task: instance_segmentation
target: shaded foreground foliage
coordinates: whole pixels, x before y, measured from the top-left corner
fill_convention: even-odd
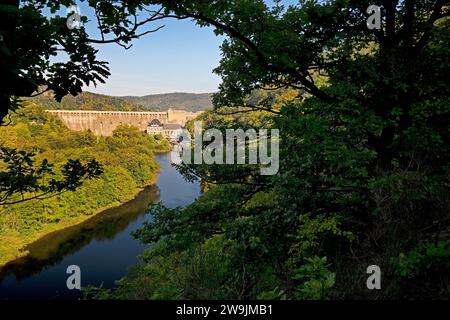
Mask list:
[[[224,81],[214,98],[216,110],[202,116],[210,128],[279,128],[281,136],[280,173],[270,177],[256,175],[254,166],[181,165],[179,169],[189,179],[199,178],[209,183],[207,192],[196,202],[184,209],[154,208],[154,219],[135,235],[151,246],[142,257],[142,264],[134,268],[113,292],[89,288],[90,296],[99,298],[178,299],[228,298],[237,299],[261,298],[284,299],[370,298],[374,299],[449,298],[450,253],[449,178],[450,54],[449,1],[301,1],[297,7],[268,6],[262,1],[154,1],[178,16],[196,19],[201,26],[213,26],[217,33],[227,37],[222,46],[222,60],[216,71]],[[371,4],[382,4],[383,30],[367,30],[365,10]],[[368,290],[366,268],[370,265],[379,265],[382,271],[382,290]]]

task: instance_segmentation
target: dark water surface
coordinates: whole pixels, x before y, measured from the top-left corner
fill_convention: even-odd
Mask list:
[[[65,299],[80,298],[80,293],[76,290],[68,290],[66,286],[67,277],[66,270],[69,265],[78,265],[81,270],[81,286],[94,285],[109,288],[114,286],[114,282],[124,276],[128,268],[138,262],[137,256],[143,252],[145,246],[131,237],[131,232],[142,226],[143,222],[152,217],[145,214],[150,204],[160,201],[168,207],[184,206],[195,200],[200,194],[200,187],[198,183],[187,183],[171,164],[171,155],[176,157],[176,153],[168,153],[163,155],[157,155],[156,160],[160,163],[161,171],[156,186],[149,187],[140,192],[135,199],[118,207],[107,210],[78,225],[51,233],[28,246],[29,255],[8,265],[0,271],[0,299]]]

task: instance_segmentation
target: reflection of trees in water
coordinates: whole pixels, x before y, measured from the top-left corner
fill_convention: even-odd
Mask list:
[[[93,240],[109,240],[114,238],[116,234],[126,229],[129,224],[145,213],[151,203],[158,201],[159,197],[159,189],[155,186],[150,186],[141,191],[134,199],[118,207],[108,209],[77,225],[66,228],[52,233],[32,243],[26,248],[30,253],[26,256],[21,258],[8,264],[0,270],[0,283],[8,274],[14,274],[17,279],[23,279],[40,272],[46,268],[58,264],[65,256],[77,252]]]

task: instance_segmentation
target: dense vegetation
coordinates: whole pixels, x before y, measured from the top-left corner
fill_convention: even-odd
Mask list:
[[[124,126],[118,127],[110,137],[96,137],[90,131],[80,132],[71,131],[56,117],[43,111],[42,107],[30,103],[27,107],[23,107],[12,118],[12,124],[0,128],[0,144],[7,149],[20,148],[24,151],[34,153],[33,159],[37,164],[44,160],[54,165],[57,176],[61,174],[61,166],[69,159],[78,159],[85,162],[95,158],[102,165],[103,173],[96,179],[86,181],[75,191],[65,191],[44,200],[34,200],[12,205],[5,205],[0,208],[0,265],[20,254],[19,249],[26,243],[49,230],[53,230],[61,224],[74,223],[93,214],[106,207],[132,199],[140,189],[154,182],[157,175],[158,165],[153,156],[153,152],[166,152],[171,147],[163,137],[146,135],[133,127]],[[44,179],[50,180],[53,175],[47,175]]]
[[[139,28],[168,16],[195,20],[199,26],[213,26],[216,34],[225,37],[220,64],[214,71],[224,80],[213,100],[217,114],[206,114],[208,125],[222,130],[231,127],[279,128],[281,135],[280,172],[273,176],[259,176],[256,166],[180,166],[180,170],[189,180],[198,177],[208,183],[208,191],[197,201],[185,209],[153,208],[154,219],[135,235],[150,246],[141,261],[114,291],[92,289],[92,296],[102,298],[270,298],[281,299],[372,298],[376,299],[449,298],[450,252],[449,182],[450,108],[450,3],[446,0],[347,0],[325,1],[303,0],[286,8],[278,1],[271,7],[264,0],[208,1],[185,0],[89,1],[88,5],[94,8],[102,38],[93,40],[83,28],[68,31],[64,17],[45,17],[44,9],[56,10],[75,1],[46,1],[16,3],[1,12],[0,27],[4,41],[0,42],[0,80],[5,83],[0,92],[0,117],[4,118],[8,111],[18,107],[16,96],[29,96],[41,85],[53,90],[57,99],[80,92],[83,86],[104,80],[109,74],[105,61],[98,61],[93,43],[114,43],[126,47],[135,39],[158,28],[143,31]],[[366,286],[368,265],[378,265],[382,271],[381,290],[369,290]],[[382,15],[382,29],[367,29],[367,7],[379,4]],[[272,90],[290,89],[297,93],[280,102],[272,94],[254,99],[255,89]],[[56,63],[50,58],[62,49],[69,57],[65,63]],[[250,114],[256,110],[258,114],[255,119]]]
[[[94,110],[103,111],[107,110],[126,111],[166,111],[170,108],[195,112],[207,109],[212,109],[212,94],[207,93],[203,94],[179,93],[158,94],[142,96],[130,96],[120,97],[97,94],[85,91],[76,96],[68,95],[63,97],[60,103],[56,101],[51,93],[46,92],[41,95],[26,99],[42,106],[46,109],[81,110]]]
[[[51,94],[52,93],[45,92],[47,93],[26,99],[37,104],[47,109],[80,110],[114,111],[141,111],[156,110],[153,108],[148,108],[141,105],[130,102],[121,98],[112,96],[97,94],[89,92],[82,92],[76,96],[68,95],[62,98],[61,102],[57,102]]]
[[[162,111],[166,111],[170,108],[181,110],[185,110],[194,112],[201,111],[208,109],[212,109],[212,93],[206,93],[196,94],[194,93],[168,93],[164,94],[157,94],[142,96],[125,96],[121,98],[127,101],[141,105],[147,108],[154,108]]]
[[[433,298],[448,299],[450,294],[450,201],[449,197],[450,39],[449,3],[445,1],[383,1],[383,30],[367,30],[365,11],[372,1],[302,1],[299,6],[270,8],[262,1],[241,0],[237,2],[159,1],[168,11],[216,28],[216,33],[228,36],[222,47],[223,57],[217,71],[223,78],[220,92],[214,96],[216,111],[203,116],[209,126],[222,129],[237,127],[278,128],[281,134],[280,171],[276,176],[260,176],[254,166],[182,165],[179,169],[189,179],[199,178],[210,183],[208,190],[199,200],[184,209],[169,209],[157,205],[153,210],[154,219],[134,235],[142,241],[152,245],[142,257],[142,264],[133,268],[114,291],[92,289],[91,294],[98,298],[180,299],[250,298],[297,299],[357,298],[388,299]],[[261,86],[267,90],[288,86],[297,93],[281,103],[270,93],[255,102],[247,96]],[[366,268],[376,264],[382,271],[381,290],[368,290]],[[259,110],[258,116],[252,117],[252,110]]]

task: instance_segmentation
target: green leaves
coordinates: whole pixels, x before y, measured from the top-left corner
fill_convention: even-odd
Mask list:
[[[59,192],[65,189],[73,191],[82,184],[82,179],[91,179],[100,176],[103,172],[102,166],[94,159],[90,160],[87,164],[83,165],[80,160],[75,160],[69,159],[67,163],[62,167],[62,173],[65,179],[62,183],[55,183]]]
[[[311,258],[308,258],[303,266],[296,270],[293,279],[300,281],[301,285],[297,287],[296,298],[299,299],[315,300],[327,298],[330,290],[335,285],[335,274],[329,270],[330,264],[327,263],[327,258],[315,256]]]
[[[187,209],[157,212],[154,220],[141,231],[160,249],[151,251],[154,255],[181,252],[218,233],[236,242],[235,266],[250,273],[249,279],[263,278],[261,270],[276,270],[274,277],[279,281],[264,278],[271,285],[261,289],[259,281],[250,281],[245,288],[249,297],[281,297],[285,291],[288,297],[303,299],[321,299],[336,296],[369,298],[363,279],[367,266],[378,260],[385,273],[387,290],[380,293],[381,297],[421,297],[424,291],[405,290],[386,260],[424,241],[448,236],[449,104],[449,10],[439,6],[445,2],[420,2],[411,7],[407,1],[399,1],[396,6],[385,6],[386,24],[382,32],[368,30],[366,26],[366,10],[371,1],[302,1],[296,6],[270,8],[262,0],[200,2],[196,1],[159,1],[169,12],[196,19],[201,26],[213,26],[217,34],[227,36],[222,45],[222,59],[215,71],[224,80],[214,98],[216,110],[203,116],[208,125],[221,129],[234,126],[267,125],[281,130],[280,174],[265,181],[253,176],[251,168],[208,166],[179,166],[180,171],[188,178],[203,177],[205,182],[220,185],[209,189],[204,196]],[[439,274],[445,249],[440,245],[421,248],[401,257],[402,275],[418,273],[409,287],[425,283],[431,297],[446,297],[448,277]],[[297,91],[293,99],[278,104],[269,96],[281,94],[284,87]],[[272,112],[274,117],[249,112],[252,108]],[[239,117],[232,113],[247,110],[251,115]],[[261,87],[271,93],[258,95]],[[232,188],[242,195],[229,193]],[[423,270],[434,270],[430,275]]]
[[[0,115],[0,121],[4,119],[8,112],[19,105],[10,102],[10,98],[16,96],[30,96],[40,88],[53,91],[55,100],[60,101],[66,94],[77,95],[82,91],[83,86],[96,85],[100,83],[104,83],[110,74],[107,62],[98,60],[97,52],[92,43],[115,43],[128,48],[131,40],[158,29],[140,31],[141,27],[161,19],[162,12],[150,10],[144,12],[151,16],[143,21],[137,21],[137,15],[144,15],[143,10],[146,1],[134,1],[130,2],[116,1],[87,1],[88,6],[95,11],[98,18],[98,28],[101,35],[101,39],[91,39],[84,28],[70,30],[67,26],[67,17],[55,15],[58,11],[78,3],[74,1],[22,1],[16,5],[0,5],[0,27],[2,39],[0,43],[0,78],[2,85],[0,93],[2,108]],[[87,23],[87,16],[81,16],[82,22]],[[112,38],[105,39],[108,34],[112,34]],[[45,9],[50,9],[50,15]]]
[[[40,165],[36,166],[34,160],[35,154],[32,152],[2,147],[0,150],[0,157],[6,166],[6,170],[0,172],[0,204],[13,204],[33,199],[42,199],[57,194],[66,190],[74,191],[86,180],[94,179],[100,176],[103,171],[102,167],[96,160],[90,160],[87,164],[82,164],[80,160],[75,160],[69,159],[66,164],[62,167],[62,179],[53,178],[56,174],[53,169],[53,165],[48,163],[47,159],[43,160]]]
[[[427,299],[436,296],[448,297],[449,293],[450,257],[450,247],[448,239],[440,241],[426,241],[420,242],[414,247],[409,250],[402,252],[396,257],[391,257],[390,262],[392,267],[395,271],[395,278],[400,284],[398,289],[400,295],[405,296],[417,295]]]
[[[0,264],[3,264],[20,254],[21,247],[33,239],[52,230],[78,222],[108,207],[115,206],[131,200],[137,196],[146,203],[154,201],[157,196],[154,187],[146,189],[140,193],[141,188],[154,183],[159,165],[153,157],[153,151],[167,152],[171,145],[166,139],[156,140],[135,128],[121,126],[112,137],[97,137],[90,131],[79,132],[70,130],[55,116],[32,104],[28,104],[21,107],[17,114],[11,115],[11,125],[0,127],[0,144],[3,148],[0,165],[0,239],[8,239],[6,246],[0,246]],[[129,221],[125,219],[118,219],[115,223],[124,228]],[[101,227],[104,236],[111,237],[109,227]]]
[[[444,275],[450,271],[450,244],[446,241],[440,241],[436,243],[425,242],[420,244],[408,252],[406,253],[400,253],[396,260],[398,269],[396,273],[403,277],[411,278],[426,274],[427,272],[431,272]]]

